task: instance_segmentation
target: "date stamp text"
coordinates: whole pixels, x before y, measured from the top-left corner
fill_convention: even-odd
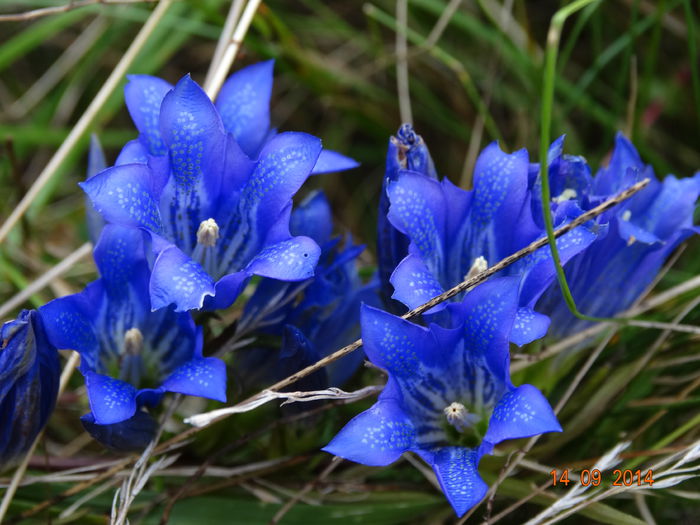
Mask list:
[[[606,479],[612,480],[612,486],[652,486],[654,482],[652,470],[644,470],[616,469],[609,473],[605,473]],[[578,481],[583,486],[599,486],[604,480],[604,475],[600,470],[594,469],[585,469],[578,473]],[[568,486],[573,480],[575,483],[577,474],[569,469],[564,469],[560,471],[555,469],[550,472],[552,479],[552,486]]]

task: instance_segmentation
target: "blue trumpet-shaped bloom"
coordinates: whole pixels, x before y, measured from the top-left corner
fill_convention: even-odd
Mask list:
[[[461,516],[484,496],[488,487],[478,474],[479,459],[502,441],[562,430],[548,402],[536,388],[530,385],[512,386],[509,373],[509,336],[517,311],[519,281],[514,278],[502,278],[484,283],[465,296],[464,300],[447,308],[455,323],[449,330],[436,325],[425,328],[371,307],[364,307],[362,313],[362,335],[366,353],[372,362],[388,371],[389,379],[376,404],[350,421],[323,450],[362,464],[381,466],[390,464],[407,451],[415,452],[432,466],[443,491],[457,514]]]
[[[416,171],[402,170],[395,181],[389,182],[387,192],[391,204],[388,215],[392,225],[410,239],[408,254],[397,266],[391,277],[395,298],[413,309],[461,282],[469,275],[483,270],[545,235],[543,229],[537,222],[533,211],[527,150],[520,150],[508,155],[494,142],[481,153],[475,166],[473,191],[464,191],[445,179],[438,181]],[[514,343],[523,344],[544,336],[549,323],[547,317],[536,312],[533,308],[540,296],[554,279],[555,271],[549,248],[545,247],[507,267],[500,275],[511,275],[520,277],[519,312],[511,337]],[[582,226],[557,240],[563,263],[585,249],[596,235]],[[580,210],[563,207],[554,215],[558,226],[578,214]],[[430,312],[435,313],[445,306],[439,305]]]
[[[144,246],[144,235],[140,230],[112,225],[106,225],[93,255],[102,277],[87,286],[83,292],[54,300],[40,309],[45,322],[49,338],[56,347],[75,349],[81,356],[80,370],[85,379],[91,414],[87,422],[99,425],[118,424],[134,417],[141,406],[156,406],[166,391],[204,397],[224,402],[226,398],[226,370],[222,360],[202,356],[202,334],[188,313],[176,313],[172,307],[152,311],[148,292],[149,272]]]
[[[272,61],[238,71],[226,83],[215,105],[198,85],[187,75],[174,87],[157,77],[132,76],[125,90],[128,109],[140,133],[139,138],[124,147],[114,167],[105,170],[81,184],[97,210],[108,222],[142,229],[149,233],[156,256],[149,285],[152,306],[155,310],[174,303],[177,311],[224,308],[233,303],[250,277],[256,275],[289,281],[302,280],[311,276],[320,253],[318,245],[309,237],[291,235],[288,228],[293,196],[310,174],[355,167],[355,162],[334,152],[322,150],[320,139],[304,133],[287,132],[278,134],[270,128],[269,101],[272,82]]]
[[[609,166],[600,169],[592,178],[589,168],[581,158],[562,154],[562,139],[556,141],[549,150],[552,167],[549,171],[553,195],[559,195],[561,203],[586,210],[611,197],[644,178],[650,178],[650,184],[636,195],[595,219],[600,232],[596,240],[583,252],[573,257],[565,269],[571,292],[580,311],[591,316],[609,317],[627,309],[651,283],[670,254],[680,243],[698,230],[693,224],[693,216],[700,191],[700,172],[691,178],[679,179],[670,175],[659,181],[655,176],[651,167],[643,163],[633,145],[622,135],[618,134]],[[557,285],[553,284],[542,297],[536,306],[537,310],[549,315],[552,320],[551,337],[562,337],[583,329],[588,323],[574,317],[568,309]]]
[[[360,304],[377,304],[377,283],[375,277],[364,283],[358,274],[357,258],[365,247],[353,244],[349,237],[343,245],[340,238],[332,236],[333,224],[330,206],[322,192],[313,192],[293,211],[290,226],[293,234],[310,236],[321,246],[322,251],[314,278],[302,283],[286,283],[269,279],[262,281],[246,305],[241,323],[256,322],[263,326],[263,332],[283,337],[280,351],[266,352],[257,347],[249,351],[245,368],[257,368],[261,370],[276,360],[279,365],[275,375],[285,377],[315,362],[359,337],[360,327]],[[311,390],[344,383],[361,363],[363,356],[359,351],[334,363],[298,387]]]
[[[387,191],[388,185],[397,180],[401,171],[408,170],[422,174],[433,179],[437,179],[437,174],[431,157],[427,147],[421,136],[415,133],[410,124],[403,124],[395,136],[390,137],[386,159],[385,174],[382,183],[378,208],[377,247],[378,270],[380,285],[380,295],[387,308],[395,313],[399,313],[405,310],[396,300],[392,299],[393,287],[390,281],[391,274],[404,257],[408,256],[409,239],[392,225],[388,218],[390,203]]]
[[[5,323],[0,330],[0,420],[2,424],[0,428],[0,471],[12,466],[22,458],[46,423],[55,406],[59,383],[60,367],[57,349],[47,339],[43,321],[39,313],[35,311],[23,310],[17,319]]]

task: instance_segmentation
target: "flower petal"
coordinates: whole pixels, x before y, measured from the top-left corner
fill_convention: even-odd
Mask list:
[[[443,447],[436,452],[433,457],[433,468],[442,489],[448,500],[459,517],[463,515],[483,498],[487,491],[488,487],[478,473],[478,464],[484,453],[481,447],[477,449],[471,449],[463,447]]]
[[[45,328],[49,339],[53,345],[60,349],[73,349],[81,353],[91,353],[99,346],[92,322],[92,313],[101,308],[101,304],[89,301],[86,292],[55,299],[43,306],[39,310],[44,321]]]
[[[615,144],[612,155],[608,166],[599,170],[594,179],[594,192],[598,195],[611,195],[617,193],[633,184],[636,180],[637,176],[643,171],[644,165],[636,149],[630,141],[623,134],[617,133],[615,140]]]
[[[545,290],[555,281],[556,271],[549,246],[544,246],[535,252],[520,260],[510,271],[523,275],[523,279],[520,292],[520,305],[533,306]],[[558,238],[556,243],[563,266],[576,255],[582,252],[595,241],[597,236],[585,226],[581,226]]]
[[[361,166],[358,162],[351,158],[331,150],[323,149],[320,154],[315,165],[314,166],[312,172],[313,175],[337,172],[349,170]]]
[[[140,140],[133,140],[126,143],[116,159],[115,166],[118,166],[126,164],[148,164],[148,152],[146,148]]]
[[[242,199],[244,208],[252,214],[251,219],[257,219],[258,228],[264,231],[276,220],[280,213],[308,177],[321,151],[320,139],[307,134],[296,132],[285,132],[276,136],[264,146],[258,163],[243,191]]]
[[[378,309],[362,304],[361,317],[362,337],[366,354],[373,363],[400,377],[413,377],[423,366],[432,367],[449,366],[451,355],[457,346],[446,347],[439,344],[430,330]]]
[[[332,215],[330,205],[325,195],[322,191],[314,191],[305,198],[298,207],[293,210],[289,226],[290,232],[294,235],[304,235],[310,237],[319,245],[323,245],[329,241],[331,237],[333,228]]]
[[[207,358],[195,358],[178,367],[163,383],[162,388],[167,391],[213,399],[222,402],[226,402],[226,366],[220,359],[209,357]]]
[[[509,338],[517,310],[518,296],[518,278],[505,277],[491,280],[479,285],[467,294],[462,302],[450,305],[450,309],[457,313],[458,317],[464,320],[464,338],[466,347],[471,355],[476,359],[483,358],[489,366],[491,373],[501,381],[506,382],[509,375]]]
[[[214,295],[215,289],[213,280],[202,268],[199,264],[187,256],[175,246],[171,246],[161,252],[155,261],[150,282],[151,309],[155,310],[173,304],[178,312],[201,308],[206,296]]]
[[[124,295],[126,287],[132,286],[138,290],[145,289],[148,282],[148,268],[144,246],[144,232],[139,229],[110,224],[105,227],[95,248],[93,255],[106,289],[114,296]]]
[[[283,335],[282,344],[277,364],[277,375],[279,379],[285,378],[312,364],[316,363],[321,357],[312,344],[301,330],[291,325],[285,325]],[[321,369],[296,382],[292,389],[306,391],[320,390],[329,387],[327,369]]]
[[[154,418],[144,411],[137,411],[134,416],[118,423],[103,425],[97,424],[92,413],[85,414],[80,419],[85,430],[95,439],[110,449],[122,452],[134,452],[143,450],[155,436],[158,425]]]
[[[315,267],[320,256],[321,251],[318,245],[309,237],[300,236],[266,247],[256,255],[246,268],[248,272],[265,277],[286,281],[296,281],[305,279],[313,276]]]
[[[472,205],[472,219],[476,227],[483,227],[495,220],[508,220],[512,221],[512,217],[517,217],[527,190],[528,182],[528,154],[526,150],[522,149],[511,154],[507,154],[501,150],[497,142],[493,142],[486,147],[478,157],[474,171],[474,195]]]
[[[269,108],[273,82],[274,60],[267,60],[244,68],[231,75],[224,84],[216,101],[216,106],[221,115],[226,131],[232,133],[238,143],[248,156],[255,158],[262,147],[267,136],[270,126]]]
[[[166,150],[161,137],[159,125],[159,118],[162,101],[168,92],[172,90],[172,85],[159,78],[147,75],[128,75],[129,82],[125,85],[125,100],[130,114],[134,123],[141,134],[141,139],[152,155],[164,155]]]
[[[395,461],[414,444],[416,432],[412,422],[393,399],[382,399],[366,411],[353,418],[333,439],[323,450],[329,453],[363,464],[373,466],[383,466],[388,465]]]
[[[437,276],[442,264],[444,246],[445,224],[445,214],[447,207],[441,185],[436,181],[418,173],[406,171],[401,171],[397,181],[388,183],[387,192],[391,204],[388,213],[388,217],[392,224],[401,232],[407,235],[411,241],[411,252],[421,256],[430,270]]]
[[[161,106],[160,119],[160,128],[163,139],[169,151],[171,174],[175,190],[169,193],[174,202],[170,205],[181,211],[187,209],[187,215],[198,215],[193,218],[195,232],[200,222],[212,216],[221,188],[221,176],[225,159],[226,137],[220,117],[208,95],[187,75],[180,80],[172,91],[166,95]]]
[[[204,302],[204,308],[209,311],[227,308],[233,304],[240,295],[251,276],[247,271],[241,271],[235,273],[229,274],[218,280],[215,284],[215,292],[214,296],[206,296]]]
[[[389,279],[394,288],[393,298],[403,303],[410,309],[415,308],[444,292],[442,287],[420,257],[414,254],[410,254],[399,263]],[[446,304],[442,303],[431,309],[428,313],[434,313],[444,308]]]
[[[135,413],[137,408],[136,401],[136,389],[129,383],[87,370],[84,373],[89,402],[96,423],[102,425],[117,423],[131,418]]]
[[[128,164],[107,169],[79,185],[89,196],[95,208],[108,222],[135,227],[142,227],[157,233],[161,230],[161,218],[157,203],[157,197],[153,193],[151,183],[152,172],[146,165],[138,164]]]
[[[550,320],[548,316],[539,313],[528,307],[522,307],[518,309],[510,336],[510,341],[520,346],[522,346],[545,336],[550,324]]]
[[[495,445],[504,440],[528,437],[549,432],[561,432],[562,429],[549,403],[538,389],[531,385],[525,384],[506,392],[494,408],[484,440]]]

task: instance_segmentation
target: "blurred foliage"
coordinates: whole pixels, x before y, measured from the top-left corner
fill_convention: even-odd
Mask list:
[[[372,266],[376,208],[388,138],[400,125],[395,72],[395,2],[391,0],[267,0],[262,4],[234,67],[269,58],[277,59],[272,123],[281,129],[306,131],[322,137],[326,146],[358,158],[363,167],[352,172],[315,178],[301,193],[322,186],[332,202],[337,221],[368,245],[363,261]],[[610,0],[589,6],[566,25],[562,40],[553,127],[554,134],[567,133],[566,151],[586,156],[594,167],[607,159],[616,130],[625,130],[658,174],[690,175],[700,167],[698,128],[700,113],[697,36],[700,12],[692,0]],[[365,401],[318,412],[291,424],[274,424],[287,414],[271,405],[230,419],[198,435],[175,465],[194,468],[215,453],[214,464],[228,467],[287,457],[273,467],[233,477],[190,479],[192,493],[174,506],[170,523],[266,523],[305,483],[317,481],[310,492],[285,517],[282,523],[451,523],[455,517],[438,491],[406,460],[383,470],[345,463],[324,481],[316,480],[331,458],[318,451],[348,419],[372,403]],[[550,18],[565,1],[464,0],[434,47],[424,44],[448,2],[440,0],[410,0],[408,25],[410,86],[415,128],[428,142],[439,172],[467,188],[476,152],[492,140],[500,140],[506,149],[527,148],[536,160],[542,55]],[[93,98],[150,13],[153,4],[94,5],[26,22],[2,22],[0,34],[0,216],[7,216]],[[560,415],[566,433],[543,438],[527,457],[542,469],[521,469],[503,484],[489,510],[493,516],[547,481],[550,468],[585,468],[624,438],[633,440],[629,460],[679,449],[700,436],[699,426],[685,424],[698,414],[700,366],[697,337],[679,332],[666,340],[657,356],[637,374],[634,364],[658,338],[659,332],[627,328],[615,336]],[[82,195],[75,184],[85,177],[87,139],[77,147],[0,250],[0,303],[7,299],[87,240]],[[174,5],[137,59],[131,72],[155,74],[173,82],[189,71],[197,81],[203,81],[229,6],[225,0],[190,0]],[[114,456],[84,438],[77,417],[87,410],[78,373],[61,399],[39,451],[51,457],[51,467],[34,460],[30,475],[91,464]],[[579,349],[531,366],[514,377],[515,383],[533,382],[555,403],[566,390],[590,351]],[[679,487],[684,491],[657,491],[645,501],[659,523],[696,521],[700,483],[696,478]],[[135,133],[119,90],[102,110],[93,131],[101,138],[110,161]],[[132,523],[157,523],[167,501],[192,474],[157,477],[132,507]],[[638,502],[628,496],[593,505],[567,523],[640,523]],[[79,288],[95,277],[92,262],[84,260],[32,299],[34,305]],[[700,251],[694,240],[659,286],[665,289],[700,273]],[[80,523],[103,523],[112,502],[112,490],[88,500],[70,519]],[[12,505],[14,514],[68,487],[58,482],[22,487]],[[559,487],[546,489],[501,522],[521,523],[565,492]],[[497,477],[509,454],[525,443],[511,441],[483,461],[480,471],[489,482]],[[691,292],[652,312],[655,319],[669,321],[695,296]],[[46,1],[2,2],[2,12],[17,12],[50,4]],[[363,370],[346,389],[381,381],[375,370]],[[178,409],[186,414],[215,406],[190,399]],[[75,497],[40,515],[43,522],[67,509]],[[231,399],[241,399],[234,364],[231,373]],[[692,313],[683,322],[698,325],[700,315]],[[478,522],[488,510],[482,505],[472,519]],[[168,434],[186,428],[180,423],[167,427]],[[525,352],[539,352],[537,343]]]

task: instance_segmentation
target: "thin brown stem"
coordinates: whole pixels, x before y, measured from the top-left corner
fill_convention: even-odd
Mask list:
[[[150,3],[158,2],[160,0],[74,0],[67,4],[36,9],[18,13],[0,14],[0,22],[18,22],[27,21],[42,17],[64,13],[75,9],[93,5],[108,5],[127,4]]]

